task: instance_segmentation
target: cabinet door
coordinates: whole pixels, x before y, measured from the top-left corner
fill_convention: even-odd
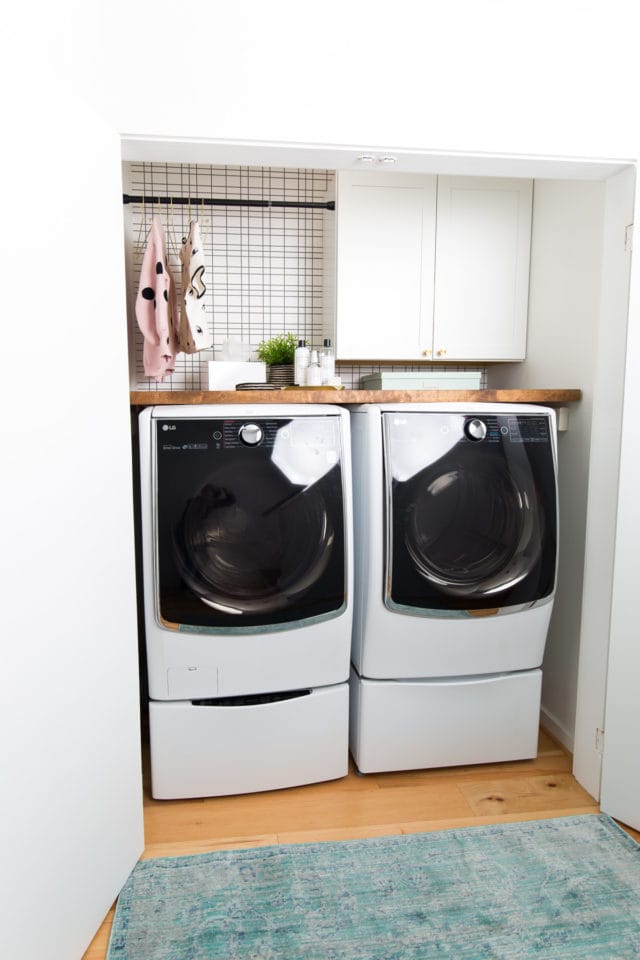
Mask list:
[[[340,172],[337,179],[337,299],[336,346],[338,359],[425,359],[424,350],[431,350],[432,338],[436,177],[415,175]]]
[[[516,360],[525,358],[532,198],[533,185],[531,180],[454,177],[438,177],[434,326],[434,360]]]

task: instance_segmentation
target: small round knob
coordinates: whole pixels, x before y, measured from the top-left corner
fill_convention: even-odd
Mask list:
[[[263,433],[262,429],[259,425],[252,423],[241,425],[239,432],[239,436],[241,440],[245,445],[252,446],[258,445],[261,441],[263,437]]]
[[[442,348],[437,351],[437,356],[442,357],[446,356],[447,352],[447,350],[443,348]]]
[[[479,419],[471,419],[464,424],[464,432],[469,439],[476,442],[485,439],[487,432],[487,428],[485,423]]]
[[[431,357],[432,353],[431,349],[424,349],[423,352],[423,356],[427,357]]]

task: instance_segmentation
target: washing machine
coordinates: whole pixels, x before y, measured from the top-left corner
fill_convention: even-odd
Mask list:
[[[558,532],[556,429],[554,410],[522,404],[446,404],[370,405],[352,408],[355,551],[355,588],[351,683],[350,749],[360,772],[424,768],[518,759],[537,755],[543,653],[555,594]]]
[[[268,790],[345,776],[348,763],[348,686],[352,615],[352,544],[350,426],[348,411],[333,405],[246,405],[158,406],[145,409],[139,417],[145,639],[147,660],[152,795],[157,798],[212,796]]]

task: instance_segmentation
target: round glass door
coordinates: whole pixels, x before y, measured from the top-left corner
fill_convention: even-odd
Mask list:
[[[338,615],[346,603],[345,539],[339,417],[261,417],[253,419],[176,418],[159,421],[156,432],[157,491],[154,515],[157,540],[157,615],[160,623],[172,629],[200,631],[224,629],[254,631]]]
[[[385,415],[386,553],[384,601],[389,608],[430,616],[432,611],[450,612],[498,609],[541,601],[553,592],[555,581],[556,537],[556,499],[554,457],[548,421],[544,415],[506,415],[488,414],[478,417],[455,413],[397,413]]]
[[[176,561],[184,581],[197,597],[214,608],[224,612],[240,614],[274,611],[287,606],[321,577],[330,560],[334,538],[334,530],[322,493],[313,486],[303,492],[282,483],[282,476],[271,463],[259,462],[252,465],[251,471],[243,476],[235,469],[219,469],[199,493],[189,501],[173,535]]]
[[[465,464],[462,457],[453,463],[432,465],[411,480],[404,495],[406,499],[404,539],[407,551],[419,575],[447,596],[463,596],[469,599],[485,598],[512,588],[527,576],[540,558],[544,529],[544,521],[530,474],[516,470],[502,461],[475,455]]]

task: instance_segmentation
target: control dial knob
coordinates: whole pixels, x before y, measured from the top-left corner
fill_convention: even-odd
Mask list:
[[[248,423],[242,425],[239,431],[240,440],[247,446],[255,446],[259,444],[263,437],[263,430],[259,425],[252,423]]]
[[[482,420],[474,418],[467,421],[464,426],[464,431],[469,440],[476,441],[481,441],[486,437],[487,431],[486,425]]]

